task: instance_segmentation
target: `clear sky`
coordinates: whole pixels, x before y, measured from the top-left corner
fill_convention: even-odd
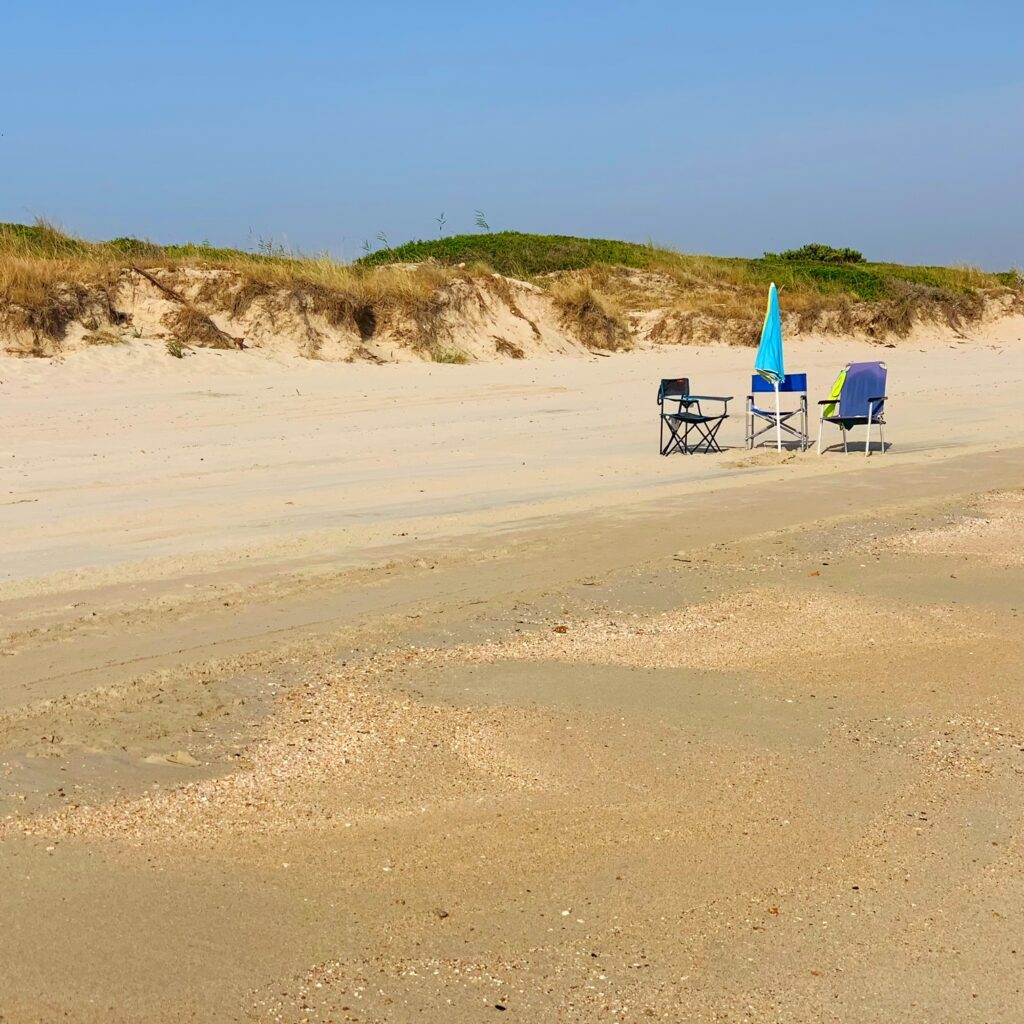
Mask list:
[[[381,230],[394,242],[437,234],[436,216],[446,213],[449,232],[473,230],[474,210],[483,209],[492,228],[652,240],[688,251],[750,256],[815,240],[862,249],[869,258],[938,263],[970,262],[993,269],[1024,265],[1024,3],[999,1],[701,2],[373,2],[192,0],[164,3],[96,1],[5,4],[0,26],[0,221],[44,216],[90,239],[132,234],[163,242],[191,240],[249,247],[258,237],[351,259]]]

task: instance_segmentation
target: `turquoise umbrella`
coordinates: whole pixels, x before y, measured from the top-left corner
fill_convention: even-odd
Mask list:
[[[772,282],[769,289],[768,303],[759,346],[755,361],[755,371],[775,386],[775,395],[777,439],[777,449],[781,451],[781,422],[779,386],[785,379],[781,321],[776,284]]]

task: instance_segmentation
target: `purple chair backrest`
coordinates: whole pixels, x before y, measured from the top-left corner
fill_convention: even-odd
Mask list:
[[[887,369],[884,362],[849,363],[840,398],[839,417],[865,418],[869,415],[868,407],[871,399],[885,396]],[[872,407],[872,417],[874,422],[881,414],[884,403],[879,402]]]

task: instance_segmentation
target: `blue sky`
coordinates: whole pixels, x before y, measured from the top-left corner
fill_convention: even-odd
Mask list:
[[[450,232],[473,229],[474,210],[482,208],[493,228],[652,240],[695,252],[749,256],[814,240],[861,248],[870,258],[1001,267],[1024,264],[1024,4],[1005,2],[771,3],[567,2],[560,3],[238,2],[122,2],[7,4],[0,81],[0,221],[45,216],[88,238],[133,234],[159,241],[203,240],[246,247],[262,236],[302,250],[352,258],[381,230],[394,242],[437,234],[436,216],[445,211]]]

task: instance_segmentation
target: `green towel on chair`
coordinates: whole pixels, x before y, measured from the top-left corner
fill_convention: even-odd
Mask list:
[[[836,415],[838,405],[847,371],[844,368],[837,377],[828,396],[831,404],[824,406],[822,415],[827,418]]]

